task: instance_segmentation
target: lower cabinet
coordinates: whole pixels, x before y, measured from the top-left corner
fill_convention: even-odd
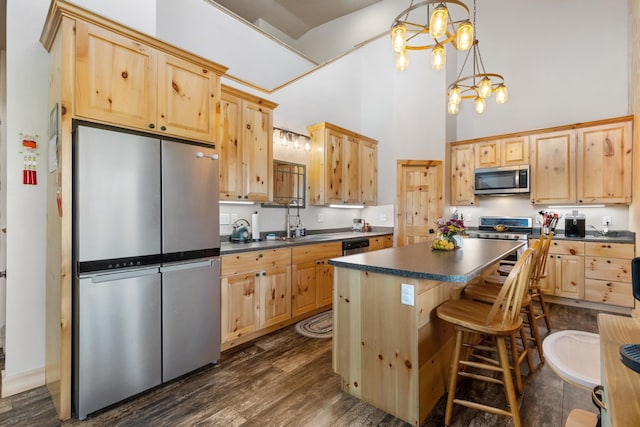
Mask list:
[[[332,303],[333,285],[333,267],[327,263],[328,259],[342,255],[342,242],[330,242],[319,244],[301,246],[292,248],[292,273],[293,277],[292,286],[292,316],[297,316]]]
[[[392,234],[387,236],[383,236],[373,237],[369,238],[369,251],[373,251],[385,248],[393,247],[393,238]]]
[[[291,252],[289,248],[264,251],[258,251],[227,255],[221,256],[221,340],[223,348],[233,340],[255,332],[291,318]]]
[[[542,290],[545,294],[625,307],[634,307],[634,299],[632,294],[630,261],[634,256],[634,244],[628,243],[585,242],[558,239],[552,241],[548,257],[546,271],[546,277],[540,281]]]

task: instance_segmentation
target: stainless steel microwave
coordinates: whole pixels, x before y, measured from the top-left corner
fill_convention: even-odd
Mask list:
[[[530,193],[529,178],[529,165],[519,165],[515,166],[511,166],[475,169],[475,189],[474,193],[478,195],[507,194],[522,193]]]

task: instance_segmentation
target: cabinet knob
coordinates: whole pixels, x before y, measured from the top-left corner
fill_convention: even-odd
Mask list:
[[[256,273],[255,276],[258,277],[259,277],[259,273]]]
[[[152,123],[150,123],[149,126],[149,128],[154,129],[155,127],[156,126]]]
[[[266,276],[268,274],[266,272],[262,272],[262,276]]]
[[[162,125],[164,126],[161,126],[161,130],[164,131],[167,129],[166,126]]]
[[[240,199],[243,197],[240,195],[238,195],[237,198]]]
[[[244,199],[248,199],[248,195],[246,195],[245,194]]]
[[[258,256],[260,257],[258,258],[262,258],[263,256],[263,255],[261,252]]]
[[[611,260],[609,260],[605,261],[609,264],[611,263]]]

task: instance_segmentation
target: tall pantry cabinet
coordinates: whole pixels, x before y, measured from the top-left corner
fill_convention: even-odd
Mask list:
[[[220,76],[227,71],[225,67],[184,51],[62,0],[52,0],[40,39],[50,57],[50,77],[49,108],[53,130],[57,130],[57,143],[55,155],[57,167],[47,178],[46,327],[45,360],[45,381],[60,419],[65,420],[71,417],[72,335],[72,166],[72,120],[77,119],[156,134],[160,137],[170,136],[216,145],[217,131],[215,110],[220,100]]]

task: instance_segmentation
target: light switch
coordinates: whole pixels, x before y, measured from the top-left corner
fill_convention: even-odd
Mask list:
[[[379,219],[382,222],[386,222],[387,220],[387,215],[385,214],[380,214]]]
[[[230,215],[227,213],[223,213],[221,214],[220,215],[220,222],[219,220],[220,225],[229,225],[230,223]]]
[[[414,306],[414,286],[410,284],[403,284],[405,283],[401,284],[401,304],[407,305]]]

